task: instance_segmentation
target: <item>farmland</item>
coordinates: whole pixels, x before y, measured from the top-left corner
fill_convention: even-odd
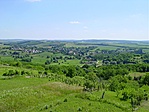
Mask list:
[[[126,41],[94,40],[60,41],[38,40],[24,40],[14,41],[0,40],[0,107],[0,111],[4,112],[8,111],[9,112],[39,112],[37,111],[46,112],[75,112],[79,111],[86,112],[96,112],[100,111],[105,112],[129,112],[133,111],[140,112],[147,112],[149,104],[148,98],[149,92],[149,45],[147,42],[139,41]]]

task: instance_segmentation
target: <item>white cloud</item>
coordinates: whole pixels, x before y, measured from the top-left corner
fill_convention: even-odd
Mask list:
[[[80,24],[80,22],[78,21],[71,21],[68,23],[73,24]]]
[[[40,2],[42,0],[27,0],[25,1],[32,2]]]

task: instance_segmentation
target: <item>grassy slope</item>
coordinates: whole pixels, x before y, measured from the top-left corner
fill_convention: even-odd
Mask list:
[[[84,112],[96,112],[100,111],[105,112],[116,112],[127,111],[131,111],[131,108],[130,101],[122,101],[118,98],[116,97],[116,93],[108,91],[106,92],[105,97],[103,101],[99,101],[100,98],[102,94],[102,91],[89,93],[82,92],[82,88],[80,87],[66,85],[66,84],[58,82],[49,82],[47,78],[32,78],[18,77],[14,77],[16,78],[4,80],[0,79],[0,112],[6,112],[4,111],[10,112],[14,111],[25,112],[36,112],[40,111],[47,112],[51,111],[54,112],[75,112],[80,110]],[[10,69],[14,69],[23,70],[23,68],[12,67],[8,66],[0,66],[0,76],[2,76],[2,74]],[[141,106],[142,107],[137,110],[139,112],[147,112],[148,108],[149,102],[143,102]],[[90,97],[83,98],[82,96],[86,95]],[[25,71],[29,71],[28,69],[24,69]],[[66,103],[64,100],[67,99]],[[76,97],[76,96],[80,96],[81,97]],[[37,71],[32,71],[35,72]]]
[[[130,112],[131,108],[130,101],[122,101],[118,98],[116,97],[116,93],[108,91],[105,93],[105,97],[103,101],[99,101],[99,100],[102,94],[102,91],[98,91],[90,93],[82,92],[82,88],[80,87],[67,85],[63,83],[57,82],[49,82],[47,78],[34,78],[14,77],[16,78],[5,80],[0,80],[0,112],[6,112],[4,111],[10,112],[14,111],[25,112],[36,112],[40,111],[47,112],[51,111],[54,112],[76,112],[80,110],[80,111],[87,112],[96,112],[100,111],[105,112],[119,112],[126,111]],[[137,110],[139,112],[147,112],[148,108],[149,102],[143,102],[141,106],[142,107]],[[84,94],[90,97],[83,98]],[[0,68],[1,72],[3,68],[7,69],[4,67]],[[64,100],[67,99],[66,103]],[[15,66],[14,69],[16,69]]]
[[[46,102],[53,101],[63,97],[71,93],[79,92],[80,88],[78,87],[72,87],[62,83],[50,82],[46,80],[48,79],[27,79],[13,78],[15,79],[7,80],[1,80],[0,83],[0,111],[2,112],[9,111],[7,112],[16,111],[26,112],[33,111],[37,111],[41,110],[37,107],[42,107],[43,104],[44,106]],[[1,87],[3,86],[5,86],[5,88]],[[4,82],[4,85],[3,84]]]
[[[78,94],[85,94],[81,92],[83,88],[79,87],[66,85],[66,84],[58,82],[49,82],[45,79],[24,79],[16,78],[9,80],[1,80],[0,84],[1,83],[5,83],[5,88],[0,88],[0,111],[4,112],[5,111],[12,112],[10,111],[29,112],[34,112],[43,111],[48,112],[51,110],[55,112],[75,112],[79,110],[81,110],[84,112],[88,111],[94,112],[94,111],[98,112],[99,111],[112,112],[114,111],[121,112],[122,110],[113,105],[106,103],[84,99],[75,96]],[[64,100],[67,99],[65,103]],[[18,85],[16,86],[13,85]]]
[[[126,107],[127,111],[129,111],[131,111],[130,107],[130,103],[129,101],[125,102],[121,101],[117,98],[116,97],[116,93],[110,92],[106,92],[105,97],[105,101],[107,102],[102,102],[74,97],[78,94],[82,94],[80,89],[79,87],[71,86],[61,83],[56,82],[56,83],[49,82],[48,79],[44,78],[31,78],[18,77],[8,80],[0,80],[0,112],[5,112],[5,111],[9,112],[13,111],[26,112],[36,112],[41,111],[50,112],[48,111],[57,112],[68,112],[70,111],[75,112],[79,110],[81,110],[84,112],[96,112],[100,111],[105,112],[117,112],[126,111],[126,110],[121,109],[121,107]],[[14,67],[6,66],[0,66],[0,76],[5,72],[11,69],[16,70],[14,69],[29,71],[31,71],[27,69]],[[140,112],[148,112],[149,107],[148,109],[149,102],[143,102],[141,106],[137,111]],[[94,92],[92,97],[100,97],[102,93],[103,92]],[[129,75],[133,76],[137,76],[144,75],[144,73],[132,73]],[[66,99],[69,101],[65,102],[64,103],[64,99]],[[37,71],[32,71],[35,72]]]

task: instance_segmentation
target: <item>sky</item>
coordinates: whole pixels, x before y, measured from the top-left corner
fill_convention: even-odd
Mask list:
[[[0,0],[0,39],[30,39],[35,40],[33,39],[62,40],[66,40],[97,39],[120,40],[149,40],[149,0]]]

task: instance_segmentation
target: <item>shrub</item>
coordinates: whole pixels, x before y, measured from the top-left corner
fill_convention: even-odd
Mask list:
[[[67,99],[64,99],[64,102],[67,102]]]

